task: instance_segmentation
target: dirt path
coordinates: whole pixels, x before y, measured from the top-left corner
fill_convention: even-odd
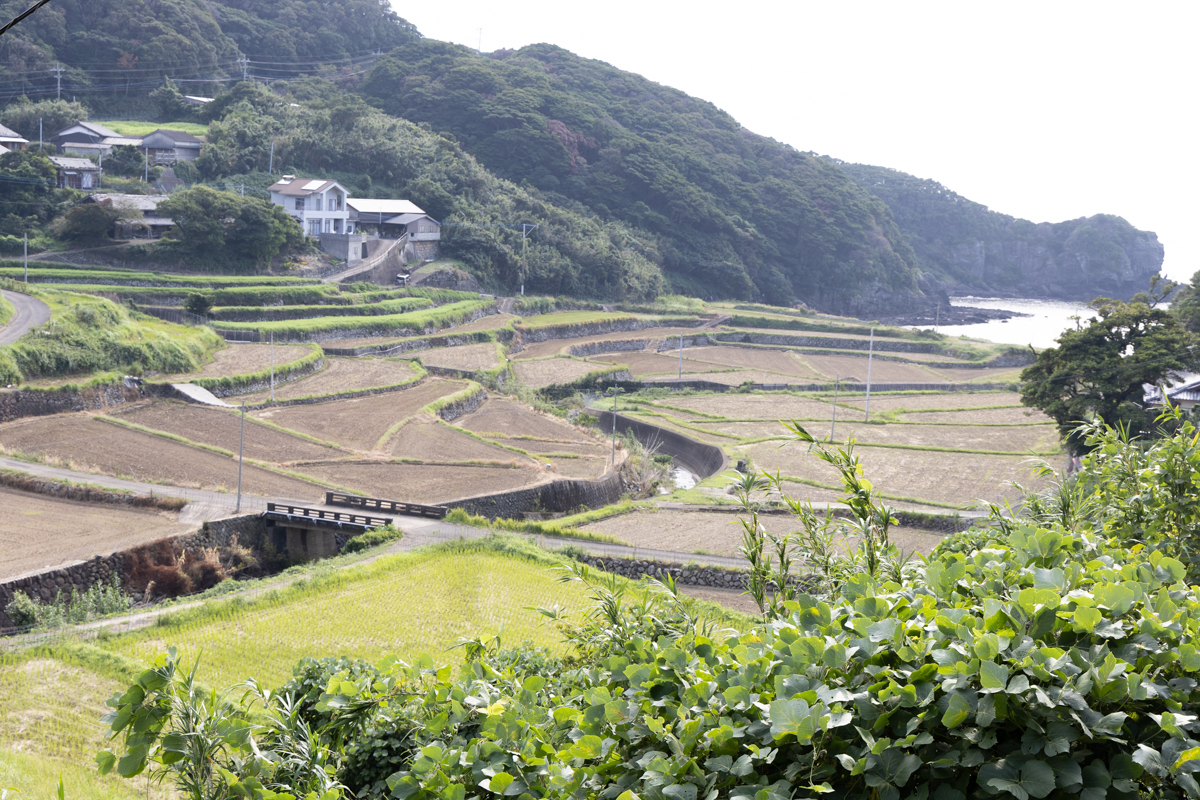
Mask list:
[[[31,329],[49,322],[51,316],[49,307],[42,301],[25,294],[0,289],[0,294],[15,306],[15,314],[8,324],[0,330],[0,346],[14,343],[23,335]]]

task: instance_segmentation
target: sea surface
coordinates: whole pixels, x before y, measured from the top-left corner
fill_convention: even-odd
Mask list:
[[[1077,325],[1075,316],[1084,324],[1096,314],[1085,304],[1053,300],[1012,298],[994,298],[964,296],[951,298],[954,305],[1013,311],[1031,315],[973,324],[938,326],[937,331],[948,336],[966,336],[1021,346],[1031,345],[1039,349],[1057,346],[1057,337],[1064,331]],[[914,328],[927,326],[909,326]]]

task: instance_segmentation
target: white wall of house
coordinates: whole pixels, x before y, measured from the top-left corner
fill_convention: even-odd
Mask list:
[[[346,203],[346,192],[340,185],[335,184],[319,192],[312,193],[304,197],[287,196],[277,192],[270,193],[272,202],[284,208],[286,212],[298,221],[306,234],[314,237],[324,233],[348,233],[349,210]]]

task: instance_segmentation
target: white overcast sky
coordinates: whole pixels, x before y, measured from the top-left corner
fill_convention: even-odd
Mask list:
[[[1102,212],[1121,215],[1137,227],[1156,232],[1166,249],[1165,274],[1187,280],[1200,266],[1200,220],[1197,118],[1200,4],[1180,2],[846,2],[777,2],[766,0],[715,3],[612,0],[585,3],[569,0],[448,0],[409,4],[392,0],[397,11],[427,36],[492,51],[546,41],[713,102],[749,129],[804,150],[897,169],[940,183],[997,211],[1038,221],[1059,221]]]

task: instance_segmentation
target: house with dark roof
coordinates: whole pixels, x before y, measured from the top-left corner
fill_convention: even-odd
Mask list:
[[[113,147],[127,145],[141,148],[142,139],[137,137],[125,137],[98,123],[81,121],[58,132],[48,140],[56,146],[60,154],[98,157],[111,154]]]
[[[143,137],[141,147],[154,164],[173,164],[179,161],[193,161],[200,155],[203,142],[197,137],[186,132],[168,129],[159,129]]]
[[[1,152],[17,151],[24,150],[29,144],[28,140],[4,126],[0,124],[0,147],[6,148]]]

